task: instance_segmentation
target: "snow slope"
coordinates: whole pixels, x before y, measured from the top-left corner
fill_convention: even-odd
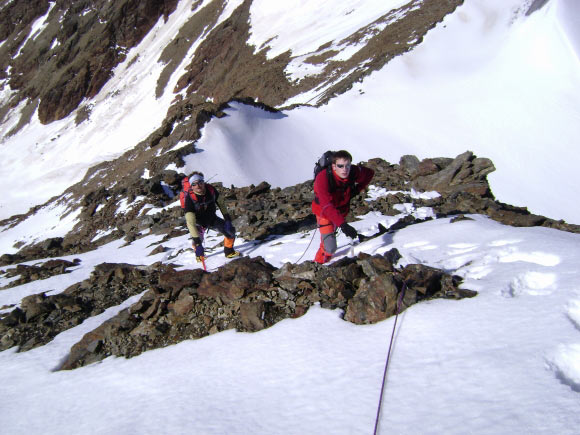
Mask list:
[[[424,263],[461,275],[465,280],[463,287],[479,291],[478,297],[459,301],[437,300],[412,306],[399,317],[395,343],[388,373],[379,433],[416,434],[515,433],[538,434],[575,434],[580,423],[578,400],[580,385],[580,279],[577,265],[580,260],[580,236],[543,228],[511,228],[479,216],[472,216],[473,220],[450,224],[447,218],[416,225],[356,246],[356,252],[380,253],[395,247],[404,255],[400,263]],[[386,355],[394,318],[369,326],[355,326],[340,319],[340,312],[314,307],[300,319],[286,320],[258,333],[225,332],[153,351],[128,360],[113,357],[87,367],[67,372],[52,372],[78,339],[137,298],[133,299],[61,334],[48,345],[21,354],[10,350],[0,353],[0,415],[3,433],[51,434],[66,433],[103,434],[131,433],[268,434],[371,433],[374,425]],[[152,263],[172,255],[174,251],[143,258],[144,247],[156,240],[152,235],[121,249],[117,242],[80,256],[82,266],[72,273],[0,292],[0,304],[17,303],[22,296],[48,288],[59,290],[88,276],[94,264],[113,258],[119,262]],[[306,251],[305,259],[313,258],[318,241],[307,247],[313,233],[284,236],[256,247],[241,240],[236,243],[246,255],[261,255],[275,265],[297,260]],[[372,213],[353,225],[363,233],[374,233],[378,221],[389,226],[395,218]],[[200,267],[189,252],[171,260],[189,267]],[[189,245],[186,235],[167,244],[176,251]],[[351,248],[340,234],[338,256],[347,255]],[[217,255],[208,257],[209,268],[218,267],[225,259]]]
[[[570,174],[578,159],[574,144],[578,135],[578,57],[560,14],[576,4],[569,0],[553,0],[528,18],[514,12],[525,1],[471,0],[426,37],[422,48],[402,56],[345,95],[320,109],[305,108],[276,115],[235,104],[228,117],[209,123],[199,144],[204,151],[188,159],[186,170],[202,167],[209,177],[241,185],[265,179],[280,186],[309,178],[313,160],[321,151],[343,144],[360,160],[379,156],[396,163],[401,155],[411,153],[421,157],[458,154],[468,148],[493,160],[498,168],[491,185],[500,200],[530,207],[532,211],[578,223],[577,182]],[[579,399],[580,387],[580,236],[544,228],[511,228],[479,216],[470,216],[475,220],[452,223],[445,218],[412,226],[356,246],[355,252],[381,253],[395,247],[404,255],[400,263],[423,263],[463,276],[465,288],[479,291],[478,297],[459,301],[437,300],[412,306],[400,316],[386,386],[379,433],[416,434],[576,434],[580,425]],[[286,320],[266,330],[252,334],[229,331],[142,354],[129,360],[113,358],[70,372],[52,372],[79,338],[137,299],[132,299],[58,336],[48,345],[20,354],[11,349],[0,353],[0,432],[12,434],[116,434],[120,433],[231,434],[338,434],[371,433],[374,426],[386,354],[394,318],[370,326],[356,326],[340,320],[340,312],[314,307],[300,319]],[[71,273],[0,291],[0,306],[19,303],[23,296],[49,290],[57,292],[88,277],[94,266],[105,261],[145,264],[167,260],[173,251],[147,257],[142,254],[157,239],[151,235],[124,247],[121,241],[78,256],[82,264]],[[274,265],[313,259],[319,236],[311,232],[282,237],[257,245],[237,239],[236,244],[246,255],[261,255]],[[46,209],[34,220],[0,233],[0,253],[9,252],[15,240],[66,231],[74,222],[59,222],[60,208]],[[391,225],[396,217],[369,214],[353,225],[362,233],[373,234],[377,224]],[[3,189],[1,212],[27,208],[29,199]],[[20,160],[1,167],[2,182],[25,168]],[[189,268],[200,267],[189,252],[171,260]],[[165,244],[176,252],[190,244],[184,235]],[[339,257],[350,253],[346,237],[339,235]],[[208,259],[209,268],[220,267],[224,259],[216,254]],[[67,181],[53,173],[56,186]],[[406,211],[428,216],[428,209]],[[0,287],[9,283],[0,275]],[[53,141],[57,152],[62,141]]]
[[[199,145],[207,154],[192,155],[187,162],[186,171],[203,168],[224,183],[248,184],[268,180],[272,185],[287,186],[311,177],[313,162],[327,149],[350,149],[357,161],[379,156],[397,164],[402,155],[413,154],[419,157],[453,157],[469,149],[479,156],[491,158],[497,169],[489,178],[493,192],[500,201],[529,208],[531,212],[580,224],[580,202],[573,200],[580,195],[580,180],[573,175],[579,162],[578,141],[580,134],[580,62],[562,28],[558,13],[567,3],[554,0],[528,17],[513,9],[526,3],[518,0],[467,1],[466,3],[426,36],[424,42],[411,52],[397,58],[346,94],[334,99],[321,109],[301,108],[275,116],[238,105],[228,112],[232,116],[212,121],[207,127]],[[270,175],[272,166],[285,168]]]

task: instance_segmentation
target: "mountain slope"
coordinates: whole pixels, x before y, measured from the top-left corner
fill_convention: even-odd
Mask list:
[[[5,22],[0,34],[9,35],[0,48],[12,47],[4,62],[1,181],[0,268],[0,420],[6,433],[325,433],[367,433],[374,426],[389,337],[394,328],[394,298],[407,287],[397,328],[379,425],[380,433],[576,433],[579,425],[578,394],[580,388],[578,227],[556,219],[576,221],[575,180],[579,69],[567,12],[575,10],[573,0],[470,0],[458,6],[455,1],[334,1],[325,9],[310,1],[213,1],[165,2],[0,2],[0,11],[18,11],[19,23]],[[335,262],[322,267],[311,263],[319,240],[310,211],[312,165],[322,151],[344,147],[377,171],[369,191],[353,200],[352,226],[365,235],[376,234],[380,223],[390,231],[356,245],[339,232]],[[112,43],[105,62],[97,54],[72,75],[54,95],[85,96],[96,65],[104,66],[100,91],[74,109],[68,96],[53,112],[65,117],[44,125],[33,93],[35,59],[11,59],[20,47],[24,53],[55,32],[82,41],[74,27],[92,22],[113,32],[86,44]],[[201,168],[220,190],[234,214],[242,260],[229,262],[222,256],[220,235],[207,235],[209,274],[196,262],[176,197],[182,175]],[[20,82],[16,65],[31,64],[30,85]],[[65,30],[44,18],[67,17]],[[109,22],[94,20],[106,12]]]

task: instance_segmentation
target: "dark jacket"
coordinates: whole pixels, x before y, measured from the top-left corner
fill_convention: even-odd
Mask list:
[[[218,205],[219,192],[214,187],[209,184],[205,185],[206,190],[204,195],[194,194],[191,189],[185,197],[184,208],[185,213],[191,212],[195,213],[196,223],[203,227],[208,227],[212,225],[216,217],[216,212]],[[192,195],[193,195],[196,199],[195,201]]]

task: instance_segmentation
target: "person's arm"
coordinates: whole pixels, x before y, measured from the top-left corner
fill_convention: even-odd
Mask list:
[[[374,170],[361,165],[357,165],[357,174],[355,174],[356,194],[357,194],[364,190],[370,183],[375,174]]]
[[[194,240],[196,239],[200,240],[199,232],[198,232],[196,224],[196,218],[195,213],[191,212],[187,212],[186,211],[185,216],[187,227],[191,236]]]
[[[222,215],[225,221],[231,221],[231,217],[225,204],[220,195],[216,193],[216,204]]]
[[[322,210],[321,212],[321,216],[331,221],[335,227],[340,227],[345,222],[344,218],[332,202],[333,198],[329,191],[328,177],[326,171],[321,171],[316,177],[313,188],[319,204]]]

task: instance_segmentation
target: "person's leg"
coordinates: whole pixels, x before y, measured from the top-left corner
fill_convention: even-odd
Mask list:
[[[224,255],[229,258],[239,255],[239,252],[235,251],[233,247],[235,239],[235,229],[232,229],[232,231],[227,231],[225,227],[225,221],[217,216],[212,224],[212,228],[218,231],[224,235]]]
[[[336,239],[335,229],[333,224],[328,220],[322,217],[316,216],[319,230],[321,237],[321,241],[319,249],[315,257],[314,261],[318,263],[323,264],[329,261],[337,248]]]

